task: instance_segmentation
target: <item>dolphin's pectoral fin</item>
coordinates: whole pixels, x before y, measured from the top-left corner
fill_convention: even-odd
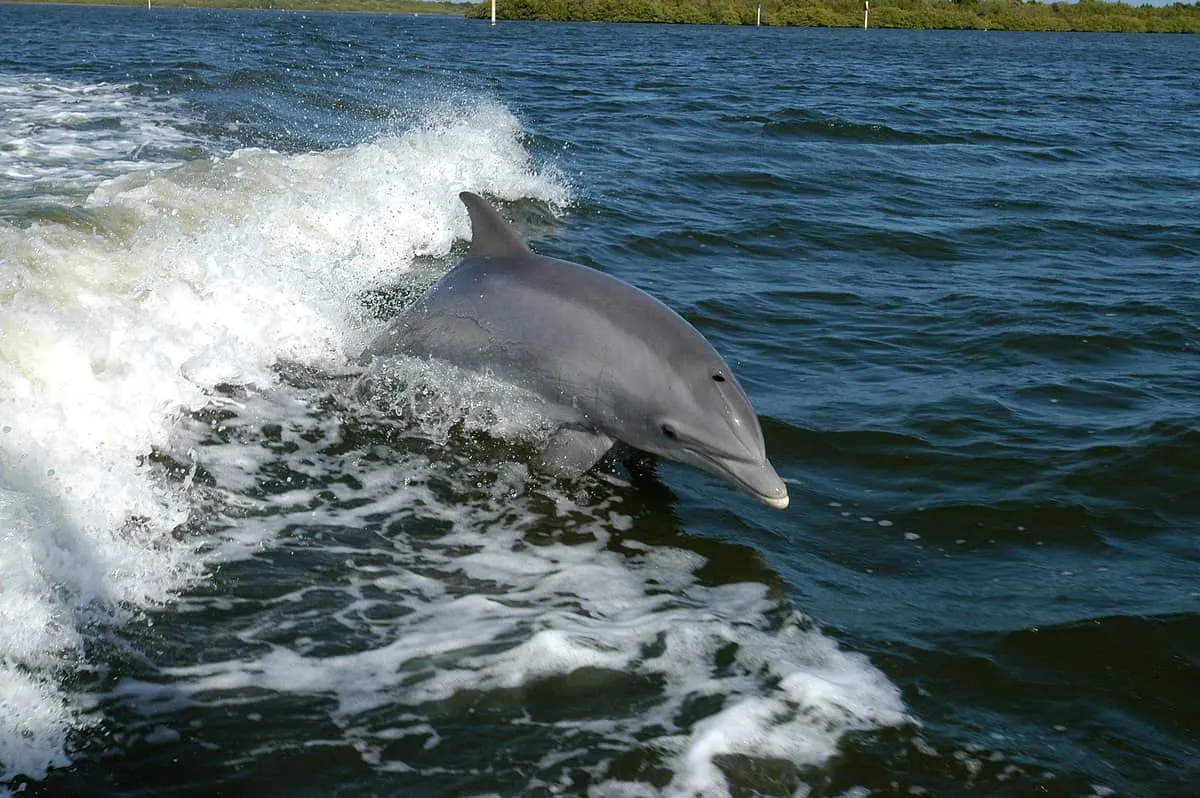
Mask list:
[[[613,439],[601,433],[576,427],[563,427],[553,434],[541,450],[539,466],[541,470],[559,476],[575,478],[583,474],[596,464],[613,445]]]

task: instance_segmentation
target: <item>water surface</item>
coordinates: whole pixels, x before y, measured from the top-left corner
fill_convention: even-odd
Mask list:
[[[0,5],[0,365],[0,784],[29,795],[935,795],[1186,796],[1200,779],[1200,617],[1198,332],[1200,51],[1193,37],[486,23],[427,17]],[[691,320],[730,361],[761,414],[770,455],[792,490],[792,508],[776,513],[714,478],[670,463],[632,475],[618,460],[570,485],[529,473],[540,428],[501,385],[407,367],[359,381],[341,376],[367,340],[465,252],[464,188],[490,195],[538,251],[592,265],[650,291]]]

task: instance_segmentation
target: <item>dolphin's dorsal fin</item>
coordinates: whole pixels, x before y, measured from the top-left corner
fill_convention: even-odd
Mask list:
[[[468,209],[472,228],[472,239],[468,258],[519,256],[530,255],[531,251],[515,232],[506,220],[489,204],[481,197],[473,193],[464,191],[459,196]]]

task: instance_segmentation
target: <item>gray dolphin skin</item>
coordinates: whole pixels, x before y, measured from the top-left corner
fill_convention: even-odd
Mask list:
[[[401,355],[440,360],[473,372],[484,373],[537,394],[546,404],[546,415],[560,426],[542,450],[539,466],[553,474],[575,477],[590,469],[617,440],[652,454],[699,468],[729,481],[775,509],[788,507],[788,490],[768,460],[758,418],[727,364],[693,326],[649,294],[583,265],[535,255],[486,201],[469,191],[460,194],[471,218],[472,242],[467,258],[444,276],[418,302],[395,318],[362,355],[365,364],[374,358]]]

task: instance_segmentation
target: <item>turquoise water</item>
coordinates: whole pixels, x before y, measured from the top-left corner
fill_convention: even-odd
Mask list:
[[[1200,41],[1190,37],[480,23],[429,17],[0,5],[0,30],[0,632],[0,795],[786,795],[1187,796],[1200,780],[1200,519],[1199,327]],[[761,415],[769,455],[791,490],[792,507],[776,513],[714,478],[670,463],[632,473],[617,459],[570,485],[528,471],[542,429],[501,384],[431,371],[344,377],[365,342],[465,252],[464,188],[491,196],[537,251],[595,266],[649,291],[691,320],[729,360]]]

